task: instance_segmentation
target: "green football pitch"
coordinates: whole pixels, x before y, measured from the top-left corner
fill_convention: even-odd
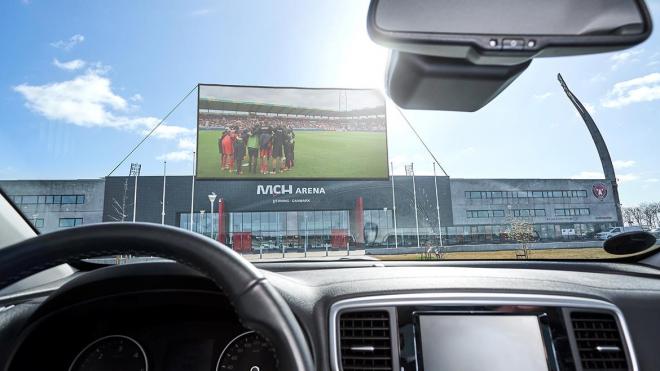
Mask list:
[[[218,149],[218,139],[221,134],[221,130],[200,130],[198,136],[197,178],[252,178],[275,179],[298,178],[384,178],[388,177],[386,136],[386,132],[344,132],[322,131],[296,131],[294,157],[295,161],[293,169],[285,172],[272,175],[261,175],[257,167],[257,174],[248,173],[248,162],[247,153],[243,163],[243,174],[237,175],[220,169],[220,157]]]

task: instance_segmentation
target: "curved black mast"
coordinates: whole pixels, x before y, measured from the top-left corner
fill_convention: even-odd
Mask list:
[[[575,95],[570,91],[560,73],[557,77],[564,91],[579,113],[591,135],[599,155],[605,178],[611,182],[612,188],[612,194],[616,209],[617,217],[617,225],[622,225],[623,218],[622,220],[621,206],[619,198],[618,187],[616,176],[610,154],[603,138],[596,124],[586,109]]]

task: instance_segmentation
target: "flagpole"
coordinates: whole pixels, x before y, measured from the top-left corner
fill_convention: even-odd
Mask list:
[[[441,224],[440,214],[439,201],[437,183],[436,166],[435,168],[436,163],[434,161],[433,166],[434,180],[435,188],[436,204],[437,218],[440,247],[443,247],[442,233]]]
[[[395,191],[394,180],[393,163],[392,161],[390,165],[391,181],[392,194],[393,210],[394,227],[395,241],[395,248],[398,248],[398,240],[397,229],[396,210],[396,206]]]
[[[161,221],[161,225],[164,225],[165,213],[165,203],[166,195],[165,197],[166,191],[166,161],[164,161],[163,183],[162,200],[162,204]]]
[[[196,160],[195,156],[196,154],[194,150],[193,152],[193,159],[192,180],[191,195],[190,216],[190,224],[189,222],[190,231],[193,231],[193,225],[194,205],[194,200],[195,178],[195,160]]]
[[[419,226],[418,221],[418,211],[416,193],[415,177],[414,170],[414,163],[411,163],[411,168],[413,187],[414,203],[415,213],[416,233],[417,239],[417,243],[418,247],[421,247],[420,244]]]

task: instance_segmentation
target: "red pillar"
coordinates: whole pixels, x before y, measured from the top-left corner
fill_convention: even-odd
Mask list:
[[[217,240],[222,243],[226,243],[225,236],[225,227],[224,218],[225,220],[224,211],[224,203],[222,198],[219,198],[218,203],[218,226]]]
[[[358,244],[364,244],[364,213],[363,198],[359,196],[356,200],[355,207],[353,211],[354,213],[354,232],[355,242]]]

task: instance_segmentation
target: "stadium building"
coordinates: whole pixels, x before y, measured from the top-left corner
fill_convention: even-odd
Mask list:
[[[0,187],[9,197],[12,202],[21,209],[23,213],[39,231],[44,233],[84,224],[98,223],[102,221],[104,212],[104,179],[88,179],[84,180],[0,180]]]
[[[611,195],[611,184],[603,180],[536,179],[453,179],[443,176],[415,176],[414,189],[411,176],[396,176],[387,180],[361,181],[316,181],[196,180],[194,198],[191,194],[192,180],[191,176],[168,176],[166,180],[165,224],[190,229],[192,219],[192,230],[216,238],[242,251],[254,246],[278,247],[341,248],[348,244],[372,247],[416,246],[418,233],[422,245],[439,243],[440,232],[446,245],[507,242],[507,232],[514,220],[522,220],[532,224],[540,241],[555,241],[593,238],[594,234],[617,224],[616,208]],[[0,181],[1,187],[43,233],[83,224],[116,221],[133,221],[134,177],[109,177],[97,180]],[[162,192],[163,178],[159,176],[140,176],[138,182],[136,212],[136,221],[160,223],[162,215]],[[208,195],[217,194],[212,213]],[[191,198],[194,202],[191,220]]]
[[[541,241],[591,239],[595,233],[616,225],[617,213],[611,194],[611,184],[602,180],[536,179],[452,179],[448,177],[416,176],[414,180],[409,176],[396,176],[389,180],[367,181],[272,181],[196,180],[191,217],[191,192],[192,180],[190,176],[172,176],[166,178],[165,224],[191,229],[209,235],[242,251],[254,246],[278,247],[341,248],[345,243],[379,247],[416,246],[418,231],[421,245],[438,244],[441,232],[445,245],[507,242],[507,231],[515,219],[532,223],[537,237]],[[158,176],[139,177],[136,220],[160,223],[163,178]],[[133,178],[125,177],[106,177],[103,221],[114,221],[122,216],[115,205],[132,204]],[[127,208],[125,220],[132,220],[132,208]],[[208,194],[218,195],[212,207]]]

